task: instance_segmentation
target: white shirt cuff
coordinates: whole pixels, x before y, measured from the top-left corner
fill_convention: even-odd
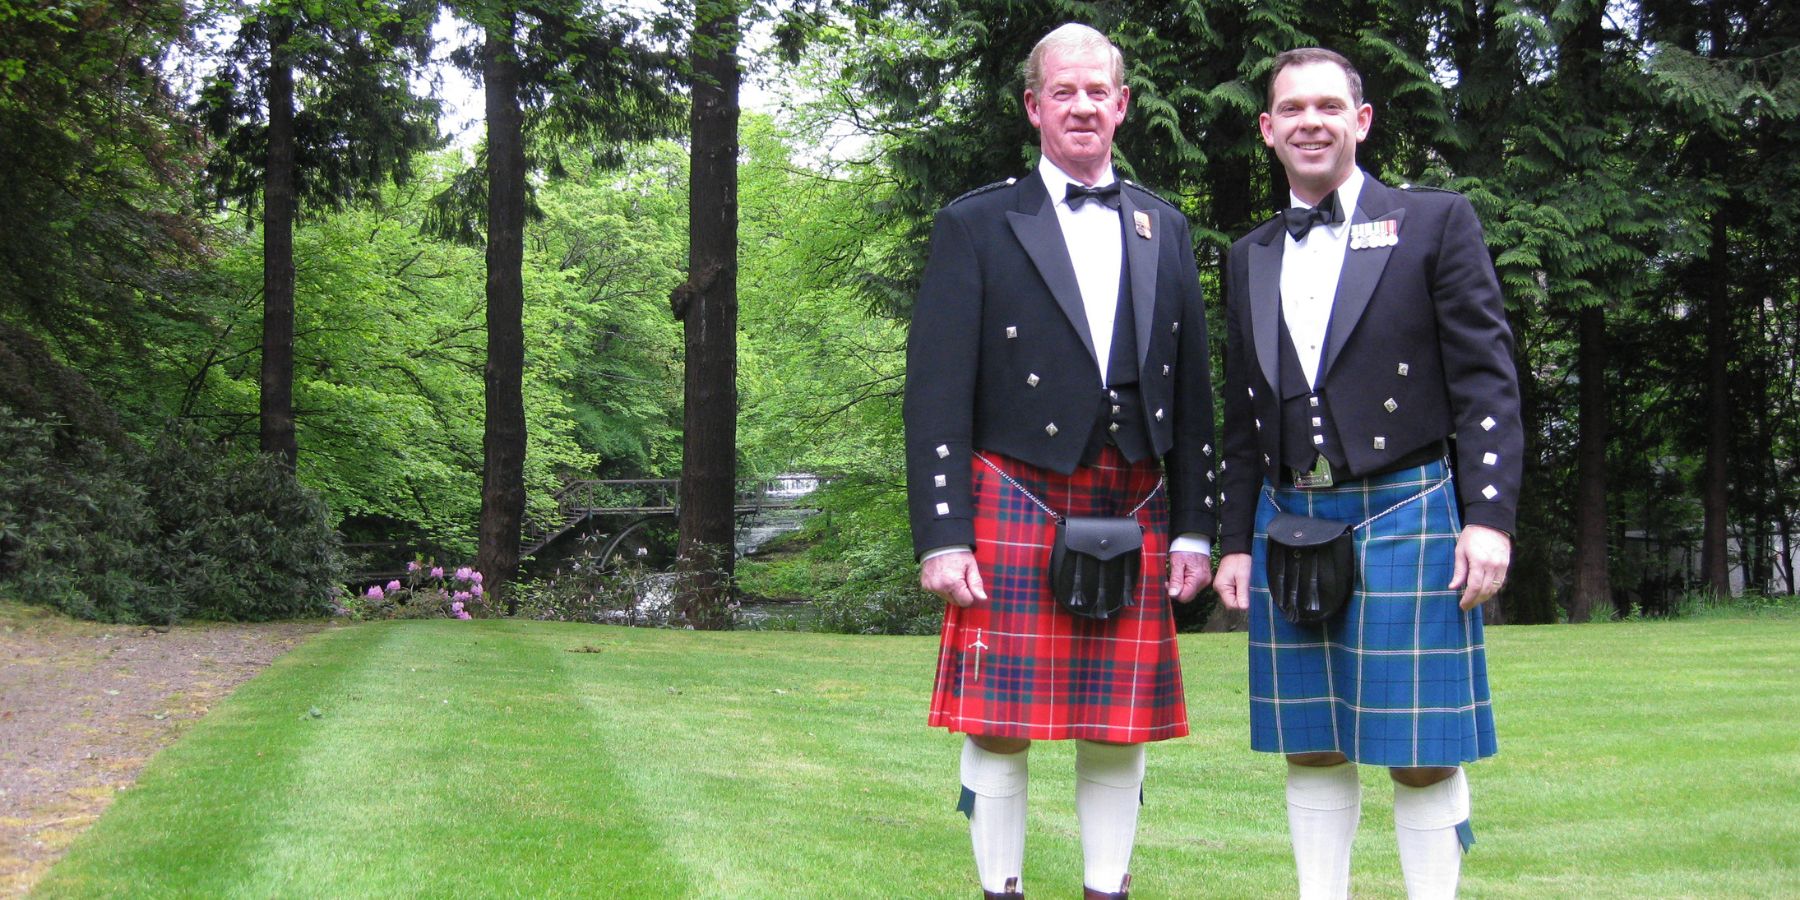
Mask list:
[[[960,552],[972,552],[972,548],[966,545],[952,545],[932,549],[923,554],[920,561],[922,564],[936,557],[947,555]]]
[[[1177,536],[1172,542],[1169,548],[1170,552],[1191,552],[1210,556],[1211,542],[1208,538],[1196,533],[1188,533]]]

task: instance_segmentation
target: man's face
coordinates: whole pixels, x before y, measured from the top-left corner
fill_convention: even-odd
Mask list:
[[[1114,132],[1126,113],[1130,88],[1113,83],[1109,55],[1100,49],[1071,52],[1051,50],[1043,61],[1043,85],[1037,90],[1027,89],[1023,96],[1030,123],[1040,131],[1040,144],[1043,154],[1068,175],[1090,184],[1101,176],[1110,162]]]
[[[1335,63],[1323,62],[1285,67],[1274,80],[1272,109],[1260,115],[1260,128],[1266,145],[1273,149],[1285,169],[1293,192],[1306,202],[1315,204],[1345,181],[1355,167],[1356,145],[1366,138],[1372,121],[1372,108],[1368,104],[1354,105],[1345,71]]]

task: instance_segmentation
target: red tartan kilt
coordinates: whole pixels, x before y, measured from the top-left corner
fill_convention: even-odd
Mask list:
[[[1049,517],[978,458],[972,461],[977,563],[990,599],[969,608],[947,605],[929,724],[976,735],[1048,739],[1082,739],[1132,743],[1180,737],[1188,733],[1174,622],[1166,591],[1168,510],[1162,489],[1136,515],[1145,529],[1144,556],[1135,604],[1105,622],[1076,617],[1056,606],[1046,576],[1056,526]],[[989,453],[984,455],[1062,515],[1123,516],[1157,486],[1160,471],[1154,459],[1132,465],[1109,446],[1096,463],[1066,476]]]

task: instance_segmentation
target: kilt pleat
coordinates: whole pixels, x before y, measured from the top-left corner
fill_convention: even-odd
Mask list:
[[[1443,461],[1326,489],[1273,489],[1266,483],[1258,502],[1251,577],[1249,656],[1252,748],[1286,754],[1337,750],[1358,763],[1399,767],[1452,766],[1493,755],[1497,748],[1487,676],[1481,614],[1459,609],[1460,592],[1449,590],[1460,523],[1455,487]],[[1283,511],[1354,524],[1404,502],[1401,507],[1354,533],[1358,571],[1354,595],[1341,614],[1321,626],[1294,626],[1275,610],[1265,575],[1268,523],[1276,511],[1271,495]]]
[[[977,458],[972,463],[977,560],[990,600],[967,608],[947,605],[928,723],[968,734],[1037,739],[1083,739],[1130,743],[1181,737],[1188,733],[1174,622],[1165,589],[1168,515],[1166,497],[1160,489],[1136,516],[1145,530],[1142,568],[1135,603],[1105,623],[1074,616],[1056,606],[1046,576],[1055,532],[1054,521]],[[1059,513],[1080,516],[1124,515],[1156,487],[1160,472],[1154,459],[1133,465],[1109,446],[1096,463],[1066,476],[993,454],[984,455]]]

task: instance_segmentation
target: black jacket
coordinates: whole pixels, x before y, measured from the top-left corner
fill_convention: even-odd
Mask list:
[[[1454,463],[1464,521],[1513,532],[1523,461],[1523,438],[1512,342],[1499,285],[1474,211],[1462,194],[1430,188],[1393,189],[1366,177],[1351,224],[1394,220],[1398,242],[1392,246],[1346,250],[1315,391],[1331,411],[1332,439],[1352,474],[1369,474],[1436,441],[1454,437]],[[1280,274],[1285,242],[1279,216],[1233,244],[1224,273],[1228,321],[1220,549],[1225,553],[1250,552],[1257,495],[1263,480],[1281,478],[1282,396],[1296,393],[1279,385]]]
[[[938,213],[909,337],[904,412],[910,518],[916,553],[954,544],[974,545],[970,468],[973,450],[988,451],[1065,474],[1075,471],[1103,406],[1097,399],[1101,380],[1077,280],[1052,202],[1039,174],[991,186],[955,200]],[[1188,223],[1180,211],[1141,187],[1126,183],[1120,194],[1126,246],[1123,262],[1131,287],[1138,354],[1139,388],[1152,448],[1167,467],[1173,532],[1212,535],[1215,529],[1212,471],[1215,455],[1205,321]]]

